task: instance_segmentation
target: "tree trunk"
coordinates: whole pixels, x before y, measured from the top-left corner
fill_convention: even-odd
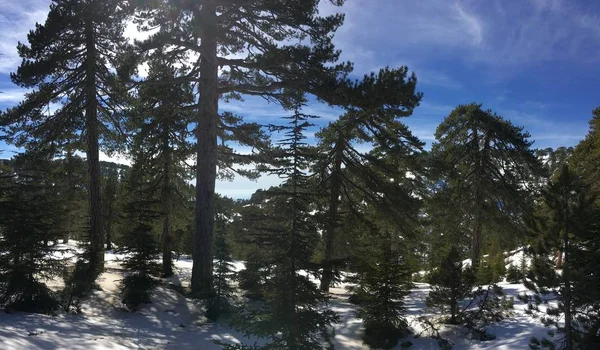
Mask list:
[[[483,192],[483,185],[485,173],[485,165],[487,161],[489,148],[490,139],[489,132],[485,134],[483,145],[483,148],[478,159],[477,168],[475,172],[476,176],[475,203],[476,208],[475,211],[475,226],[472,234],[471,255],[472,267],[476,268],[479,266],[481,258],[481,248],[483,237],[483,215],[485,203],[485,198]],[[479,146],[479,136],[476,128],[474,131],[474,142]]]
[[[169,277],[173,275],[172,260],[172,235],[171,216],[173,211],[171,181],[171,161],[169,139],[169,134],[168,132],[164,135],[163,142],[163,150],[165,158],[164,160],[163,169],[164,182],[162,192],[162,198],[164,205],[163,210],[164,214],[162,236],[162,272],[164,277]]]
[[[73,205],[75,197],[74,194],[74,185],[72,163],[73,162],[72,157],[73,154],[71,148],[69,147],[66,153],[66,165],[67,187],[68,194],[67,199],[68,200],[67,207],[67,228],[63,236],[63,244],[67,244],[69,240],[69,236],[71,232],[73,232],[74,221],[73,218]]]
[[[97,110],[95,68],[96,60],[96,51],[93,24],[89,18],[86,23],[86,43],[87,57],[86,66],[87,70],[86,75],[86,126],[87,158],[89,182],[90,216],[90,229],[89,233],[90,247],[89,265],[90,273],[97,274],[102,273],[104,266],[104,239],[102,229],[102,218],[100,188],[100,175]]]
[[[555,252],[556,262],[556,269],[562,269],[563,263],[563,253],[561,249],[557,249],[556,254]]]
[[[106,227],[106,250],[111,250],[112,248],[112,231],[113,209],[113,203],[114,199],[109,197],[109,201],[108,206],[109,204],[108,213]]]
[[[199,95],[199,110],[196,129],[197,147],[195,231],[193,243],[193,262],[191,282],[192,293],[199,295],[208,295],[212,293],[213,285],[213,249],[214,211],[214,197],[216,177],[217,155],[218,90],[217,79],[218,70],[217,59],[217,24],[216,5],[214,1],[205,1],[200,11],[201,35],[201,52]]]
[[[573,344],[571,324],[572,320],[571,309],[571,289],[570,282],[569,249],[569,227],[568,222],[569,218],[568,201],[565,202],[565,212],[564,216],[565,224],[563,237],[564,245],[564,257],[563,274],[562,272],[564,287],[564,292],[563,299],[565,319],[565,350],[573,350]],[[567,199],[570,194],[566,192],[565,196]]]
[[[320,283],[320,290],[328,293],[333,275],[333,266],[332,266],[334,254],[335,233],[339,222],[338,218],[339,200],[341,184],[340,181],[340,176],[342,159],[343,145],[344,140],[340,136],[334,150],[335,154],[334,165],[331,176],[331,189],[329,202],[327,226],[324,233],[325,249],[323,263],[323,272]]]
[[[481,252],[482,234],[483,230],[482,219],[477,216],[474,231],[473,229],[471,248],[471,259],[473,268],[477,268],[480,264],[481,256]]]
[[[173,275],[172,262],[172,241],[171,218],[171,213],[169,212],[165,214],[163,219],[162,242],[162,267],[163,277],[169,277]]]

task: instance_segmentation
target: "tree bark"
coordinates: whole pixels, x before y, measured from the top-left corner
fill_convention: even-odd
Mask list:
[[[106,227],[106,250],[111,250],[112,248],[112,230],[113,210],[113,206],[114,198],[109,198],[108,201],[109,199],[108,207],[109,205],[108,211]]]
[[[487,161],[489,148],[490,139],[489,130],[485,135],[483,142],[483,148],[480,153],[481,154],[478,158],[478,162],[476,172],[477,179],[476,180],[475,207],[476,205],[475,214],[475,226],[472,234],[471,255],[472,267],[476,268],[479,266],[481,258],[481,248],[483,237],[483,217],[485,202],[485,198],[483,192],[483,185],[485,173],[485,165]],[[474,129],[474,140],[477,145],[479,145],[479,138],[477,129]]]
[[[171,217],[173,209],[173,202],[172,198],[173,192],[171,186],[171,164],[172,160],[170,154],[169,135],[168,128],[163,140],[163,152],[165,152],[165,156],[163,168],[164,183],[163,186],[162,198],[164,205],[163,212],[164,212],[162,236],[162,272],[164,277],[169,277],[173,275],[172,260],[172,232]]]
[[[341,187],[340,178],[341,166],[343,153],[343,138],[340,136],[335,146],[334,162],[331,177],[331,188],[326,229],[324,233],[325,249],[323,263],[323,273],[321,277],[320,286],[321,291],[328,292],[330,287],[333,276],[333,268],[332,266],[334,254],[334,247],[336,230],[339,223],[338,216],[340,191]]]
[[[214,0],[203,3],[199,16],[202,25],[201,36],[201,55],[199,93],[199,110],[196,129],[197,147],[195,231],[193,243],[193,262],[191,282],[192,293],[199,295],[211,295],[213,288],[213,247],[214,213],[214,198],[216,177],[217,155],[218,92],[217,77],[218,72],[217,59],[217,25],[216,4]]]
[[[90,216],[90,225],[89,232],[90,248],[89,265],[90,273],[96,275],[102,272],[104,268],[104,239],[102,229],[102,218],[100,188],[100,174],[97,109],[95,65],[96,63],[96,52],[94,30],[92,20],[88,19],[85,26],[86,36],[86,48],[87,52],[86,69],[87,67],[85,92],[86,96],[86,128],[87,158],[89,182]]]
[[[471,248],[472,253],[471,255],[472,267],[476,268],[480,265],[481,255],[481,248],[483,228],[481,214],[478,214],[476,219],[475,226],[474,231],[473,229]]]
[[[165,214],[163,219],[162,242],[163,247],[162,258],[162,267],[163,277],[169,277],[173,275],[172,262],[172,240],[171,217],[171,213],[169,212]]]
[[[72,167],[73,158],[73,153],[70,147],[66,151],[66,165],[67,187],[68,194],[67,198],[68,202],[67,207],[67,227],[66,231],[63,236],[63,244],[67,244],[69,241],[69,236],[72,231],[73,233],[74,221],[73,208],[75,199],[74,192],[73,168]]]
[[[570,193],[565,193],[564,214],[564,232],[563,236],[564,250],[564,257],[563,274],[562,272],[564,287],[564,292],[563,299],[565,319],[565,350],[573,350],[573,344],[571,324],[572,320],[571,309],[571,289],[570,282],[569,249],[569,217],[568,200]]]

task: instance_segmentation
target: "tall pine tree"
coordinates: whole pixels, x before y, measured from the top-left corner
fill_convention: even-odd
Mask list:
[[[478,267],[484,247],[485,231],[502,230],[504,234],[524,232],[524,218],[532,215],[532,197],[528,191],[530,175],[540,173],[541,165],[531,149],[532,142],[528,140],[529,134],[491,111],[482,110],[480,104],[459,105],[436,129],[436,141],[432,148],[432,155],[439,171],[435,179],[435,183],[442,183],[442,188],[447,191],[452,208],[459,208],[459,212],[455,213],[463,223],[468,223],[468,231],[471,236],[471,258],[474,267]]]
[[[391,178],[404,178],[406,169],[401,169],[388,165],[373,153],[357,150],[356,143],[369,144],[377,149],[380,155],[386,154],[396,158],[400,162],[405,161],[418,153],[422,145],[398,119],[410,116],[420,100],[421,94],[416,92],[416,76],[408,76],[408,68],[390,69],[386,67],[375,74],[366,75],[363,79],[350,84],[344,88],[349,96],[354,96],[350,105],[346,105],[347,112],[337,121],[318,133],[320,150],[323,154],[315,168],[320,178],[320,187],[327,196],[325,228],[323,238],[324,243],[323,272],[320,288],[328,292],[334,273],[335,242],[341,217],[339,210],[341,197],[348,200],[349,192],[358,191],[370,202],[380,201],[381,197],[376,195],[377,187],[385,187]],[[356,184],[361,183],[371,183],[370,188]],[[416,164],[412,164],[412,173],[416,172]]]
[[[192,289],[198,293],[210,293],[212,289],[213,266],[214,197],[218,158],[219,98],[238,98],[242,95],[254,95],[287,103],[289,96],[287,88],[292,88],[292,94],[310,92],[319,95],[330,94],[337,80],[336,74],[349,71],[350,65],[334,65],[339,55],[332,43],[332,33],[342,24],[343,15],[318,16],[319,0],[294,1],[228,1],[224,2],[213,0],[198,2],[188,0],[166,1],[142,1],[145,18],[149,20],[145,28],[158,27],[159,31],[151,36],[141,47],[147,49],[167,47],[172,60],[186,60],[196,57],[185,74],[178,79],[198,83],[199,102],[194,105],[195,136],[197,141],[196,158],[196,227],[194,237],[194,263],[192,273]],[[341,5],[344,0],[333,0],[334,5]]]
[[[191,114],[183,108],[193,101],[192,87],[184,82],[163,84],[159,82],[172,81],[179,75],[178,70],[169,63],[162,54],[158,53],[152,56],[149,66],[149,73],[145,84],[141,85],[137,95],[136,116],[132,118],[131,127],[135,133],[133,146],[135,150],[138,166],[143,167],[143,172],[150,182],[146,188],[148,196],[157,200],[161,203],[162,229],[161,237],[162,255],[162,274],[167,277],[173,274],[172,252],[174,248],[173,226],[177,213],[186,202],[188,197],[186,181],[190,179],[191,169],[188,163],[194,149],[189,141],[188,126],[191,122]]]
[[[51,143],[61,143],[77,134],[81,142],[75,142],[86,152],[88,169],[90,211],[88,267],[90,275],[96,275],[103,269],[104,255],[100,182],[99,143],[107,145],[116,140],[120,126],[122,94],[123,87],[113,69],[120,66],[117,56],[126,44],[123,32],[129,6],[126,0],[53,0],[45,24],[38,24],[28,35],[28,45],[19,43],[18,50],[23,60],[16,73],[11,74],[11,80],[21,88],[33,89],[18,106],[11,109],[0,118],[0,127],[8,134],[5,138],[18,146],[35,149]]]
[[[3,166],[0,170],[0,304],[10,309],[34,312],[53,313],[60,305],[58,295],[47,287],[43,282],[60,276],[65,263],[63,259],[55,257],[48,242],[56,241],[63,236],[63,206],[59,203],[58,187],[51,174],[54,166],[48,155],[28,153],[17,156],[12,163],[12,168]]]
[[[269,220],[263,222],[270,224],[256,234],[257,243],[271,250],[262,265],[270,265],[270,275],[265,280],[262,288],[264,295],[264,304],[260,307],[242,311],[236,322],[236,327],[247,334],[264,338],[267,344],[253,348],[266,349],[280,348],[291,349],[322,349],[324,341],[322,335],[336,318],[331,310],[323,309],[323,304],[327,298],[306,275],[317,274],[317,267],[311,263],[311,256],[317,234],[315,226],[309,215],[311,200],[315,196],[309,189],[306,172],[308,168],[310,159],[314,157],[303,136],[304,129],[309,126],[309,116],[297,112],[290,120],[290,125],[282,128],[285,132],[278,154],[274,160],[275,167],[270,171],[285,179],[285,183],[271,193],[272,197],[266,203],[269,208]],[[246,349],[251,347],[232,345],[225,348],[232,349],[241,348]]]

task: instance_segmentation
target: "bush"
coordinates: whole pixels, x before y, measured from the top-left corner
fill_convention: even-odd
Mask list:
[[[390,349],[396,346],[400,338],[404,337],[406,332],[398,328],[394,327],[386,327],[382,328],[377,325],[373,325],[365,324],[365,332],[363,338],[364,342],[372,348]]]
[[[151,303],[151,291],[159,284],[155,279],[148,275],[142,274],[134,274],[129,275],[124,278],[122,292],[122,303],[131,311],[136,311],[139,305],[143,303],[147,304]]]
[[[431,291],[426,300],[426,304],[428,308],[434,309],[441,313],[449,316],[446,322],[453,324],[459,324],[462,320],[462,313],[459,307],[460,302],[471,295],[474,284],[474,277],[471,269],[462,267],[460,252],[457,248],[453,247],[451,249],[442,260],[440,266],[430,274]]]
[[[11,289],[6,294],[2,295],[2,302],[5,306],[7,311],[16,310],[16,311],[31,312],[47,314],[53,314],[60,308],[60,304],[58,295],[52,291],[43,283],[28,279],[22,279],[18,282],[16,282],[11,285]]]
[[[506,277],[507,281],[511,283],[518,283],[522,282],[525,277],[525,276],[520,269],[515,266],[511,264],[509,266],[507,270]]]

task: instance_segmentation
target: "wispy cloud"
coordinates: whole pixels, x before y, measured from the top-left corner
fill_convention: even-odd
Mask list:
[[[336,36],[335,40],[346,58],[355,61],[357,73],[371,70],[376,67],[397,62],[399,58],[417,62],[426,56],[428,60],[453,59],[489,66],[518,69],[522,66],[542,61],[569,60],[576,62],[600,62],[600,17],[597,13],[600,8],[598,2],[580,2],[565,0],[536,0],[507,2],[500,0],[481,1],[473,0],[439,1],[433,0],[408,1],[354,0],[338,10],[346,14],[346,22]],[[335,8],[327,8],[323,11],[334,12]]]

